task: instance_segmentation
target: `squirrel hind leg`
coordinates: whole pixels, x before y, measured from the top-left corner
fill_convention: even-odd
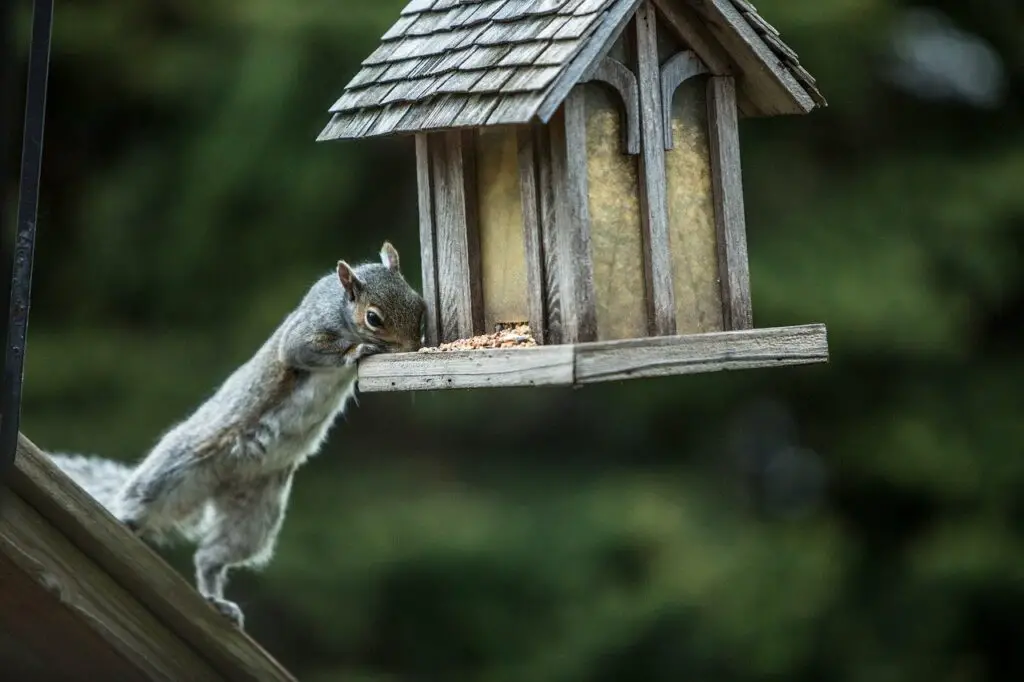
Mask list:
[[[204,532],[194,557],[197,589],[218,611],[242,627],[242,613],[238,605],[223,598],[229,569],[236,566],[265,564],[272,556],[274,545],[282,523],[291,485],[292,471],[274,473],[257,480],[248,479],[244,485],[225,488],[211,501],[210,512],[204,522]]]
[[[188,519],[197,516],[210,496],[216,481],[208,466],[201,462],[190,461],[184,457],[169,457],[157,465],[140,467],[121,489],[113,506],[114,515],[134,533],[141,537],[161,538],[167,530]]]

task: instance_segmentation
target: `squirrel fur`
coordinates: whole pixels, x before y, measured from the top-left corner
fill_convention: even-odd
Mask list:
[[[56,465],[142,538],[158,543],[175,536],[198,543],[194,558],[198,591],[218,610],[241,627],[244,619],[239,606],[223,597],[229,567],[261,567],[270,560],[284,517],[295,470],[321,448],[333,422],[355,392],[358,359],[378,352],[416,351],[421,345],[425,302],[400,273],[398,251],[386,241],[380,252],[380,261],[353,266],[339,260],[336,271],[320,278],[264,344],[185,420],[168,429],[136,467],[96,457],[59,453],[50,454]]]

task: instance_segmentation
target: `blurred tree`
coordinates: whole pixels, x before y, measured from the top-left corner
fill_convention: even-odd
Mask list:
[[[581,391],[519,391],[368,397],[334,433],[327,451],[301,474],[278,556],[265,575],[237,578],[254,634],[304,679],[538,681],[713,679],[967,682],[1024,678],[1021,625],[1024,512],[1021,321],[1024,317],[1024,55],[1019,37],[1024,11],[1016,3],[873,0],[762,0],[758,5],[821,83],[831,107],[812,116],[746,121],[741,128],[756,324],[828,323],[833,360],[828,366],[631,382]],[[404,4],[261,0],[130,4],[102,0],[58,6],[36,288],[26,386],[25,431],[44,447],[74,447],[132,459],[256,348],[316,274],[340,258],[371,257],[385,236],[396,242],[414,280],[417,243],[411,143],[407,140],[315,144],[329,104]],[[189,574],[184,553],[169,555]]]

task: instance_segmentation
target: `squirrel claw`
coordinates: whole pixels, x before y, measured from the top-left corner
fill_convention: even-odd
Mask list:
[[[241,629],[244,624],[244,618],[243,613],[239,606],[233,602],[215,597],[207,595],[206,599],[218,612],[227,618],[234,624]]]
[[[364,343],[360,343],[348,351],[345,355],[345,365],[350,366],[355,365],[359,360],[365,357],[381,352],[380,348],[372,344]]]

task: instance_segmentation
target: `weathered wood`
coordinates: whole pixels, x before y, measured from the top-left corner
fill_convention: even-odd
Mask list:
[[[51,682],[80,682],[84,680],[135,681],[142,682],[152,678],[107,644],[101,635],[72,611],[61,604],[59,599],[0,551],[0,666],[5,680],[35,680]]]
[[[815,102],[784,64],[782,60],[753,29],[729,0],[694,0],[690,4],[705,21],[711,32],[722,46],[726,49],[742,75],[742,81],[749,97],[756,106],[760,115],[804,114],[815,108]]]
[[[605,83],[615,89],[622,101],[625,113],[625,124],[621,126],[623,145],[625,153],[633,155],[639,154],[640,148],[639,98],[637,81],[635,76],[624,64],[610,57],[605,57],[590,77],[589,82],[597,81]]]
[[[597,327],[597,340],[604,340],[647,336],[649,329],[645,295],[644,255],[639,190],[638,157],[622,153],[619,142],[625,126],[615,94],[601,84],[590,82],[582,86],[586,102],[586,152],[589,225]]]
[[[468,337],[482,332],[483,327],[479,269],[479,248],[475,201],[475,165],[472,159],[472,150],[465,147],[462,131],[448,131],[431,137],[431,159],[434,200],[439,310],[439,332],[442,343]]]
[[[234,627],[208,604],[190,584],[151,549],[139,540],[60,470],[30,440],[20,435],[15,466],[8,480],[8,486],[121,586],[205,658],[224,679],[250,682],[272,680],[295,682],[291,675],[244,632]]]
[[[336,114],[318,138],[322,140],[448,129],[457,125],[527,124],[537,115],[548,123],[573,87],[587,80],[619,37],[641,0],[569,2],[556,8],[554,3],[504,1],[460,3],[440,1],[431,11],[400,17],[352,78],[330,112]],[[741,111],[753,115],[804,112],[809,106],[826,104],[813,79],[799,63],[796,53],[779,38],[778,31],[753,10],[735,7],[731,0],[655,0],[661,23],[683,39],[717,75],[735,75],[741,85],[738,101]],[[493,111],[485,117],[463,113],[471,95],[487,95],[502,92],[517,93],[522,98],[492,101]]]
[[[20,495],[4,495],[0,523],[0,552],[58,601],[57,608],[66,608],[104,640],[105,644],[138,669],[145,679],[215,681],[224,679],[185,643],[179,639],[144,606],[49,524]]]
[[[663,116],[663,127],[665,138],[665,149],[670,151],[673,147],[672,113],[674,94],[680,85],[688,79],[708,72],[708,68],[693,51],[687,50],[674,55],[663,64],[660,71],[662,108]]]
[[[573,349],[571,345],[564,344],[529,348],[496,349],[429,353],[382,354],[380,362],[371,357],[359,362],[359,388],[360,392],[430,390],[468,388],[525,386],[569,386],[573,380]]]
[[[669,236],[665,172],[663,117],[660,101],[658,54],[655,13],[649,0],[638,7],[635,17],[641,123],[643,143],[641,170],[641,196],[645,258],[645,271],[648,295],[648,310],[652,333],[656,335],[670,335],[675,333],[675,308],[672,277],[671,246]]]
[[[560,71],[558,66],[544,66],[542,67],[519,67],[512,76],[502,85],[501,92],[508,92],[535,91],[543,88],[555,78]]]
[[[824,362],[828,359],[826,327],[819,324],[803,326],[603,342],[577,345],[576,349],[575,382],[581,384],[629,379]]]
[[[501,127],[476,130],[476,147],[480,248],[484,329],[491,333],[500,324],[527,322],[530,316],[527,298],[527,269],[522,192],[520,186],[520,169],[517,137],[515,128]]]
[[[659,17],[687,47],[695,53],[714,75],[732,75],[733,67],[728,53],[706,27],[704,20],[697,15],[687,3],[670,0],[653,0]]]
[[[719,267],[722,290],[721,295],[726,329],[734,330],[747,329],[753,327],[748,256],[747,250],[735,87],[733,77],[717,76],[709,79],[707,90],[712,180],[714,191],[716,226],[718,235]]]
[[[597,66],[610,49],[642,0],[627,0],[612,6],[602,18],[599,26],[589,37],[585,45],[576,55],[562,73],[548,88],[544,99],[536,114],[541,121],[547,123],[565,100],[576,84],[585,79],[589,71]]]
[[[573,90],[566,99],[561,118],[550,126],[553,176],[556,193],[556,239],[561,297],[562,342],[592,341],[597,339],[597,333],[587,180],[586,112],[582,86]]]
[[[439,307],[437,274],[436,239],[434,221],[433,190],[431,178],[429,142],[427,134],[419,133],[415,137],[418,196],[419,226],[422,277],[422,295],[426,304],[424,332],[426,345],[436,345],[440,342],[439,331]]]
[[[530,126],[517,127],[518,158],[524,255],[526,270],[526,296],[529,321],[532,333],[539,344],[543,345],[546,337],[545,310],[545,281],[543,244],[542,239],[538,155],[534,127]]]
[[[359,365],[359,388],[364,392],[440,390],[462,388],[548,386],[580,386],[600,382],[742,369],[823,363],[829,360],[826,327],[820,323],[800,326],[557,345],[541,347],[423,353],[380,354],[364,358]]]
[[[670,242],[672,246],[673,287],[676,316],[676,334],[686,334],[723,331],[723,319],[715,209],[711,176],[706,85],[707,76],[700,76],[683,82],[676,93],[672,106],[670,123],[673,129],[674,147],[665,151],[665,165]]]
[[[558,344],[564,341],[562,314],[561,271],[558,252],[557,203],[552,157],[551,127],[559,124],[562,119],[556,119],[550,126],[540,125],[533,126],[537,168],[539,221],[542,249],[544,257],[544,283],[545,301],[544,344]]]

